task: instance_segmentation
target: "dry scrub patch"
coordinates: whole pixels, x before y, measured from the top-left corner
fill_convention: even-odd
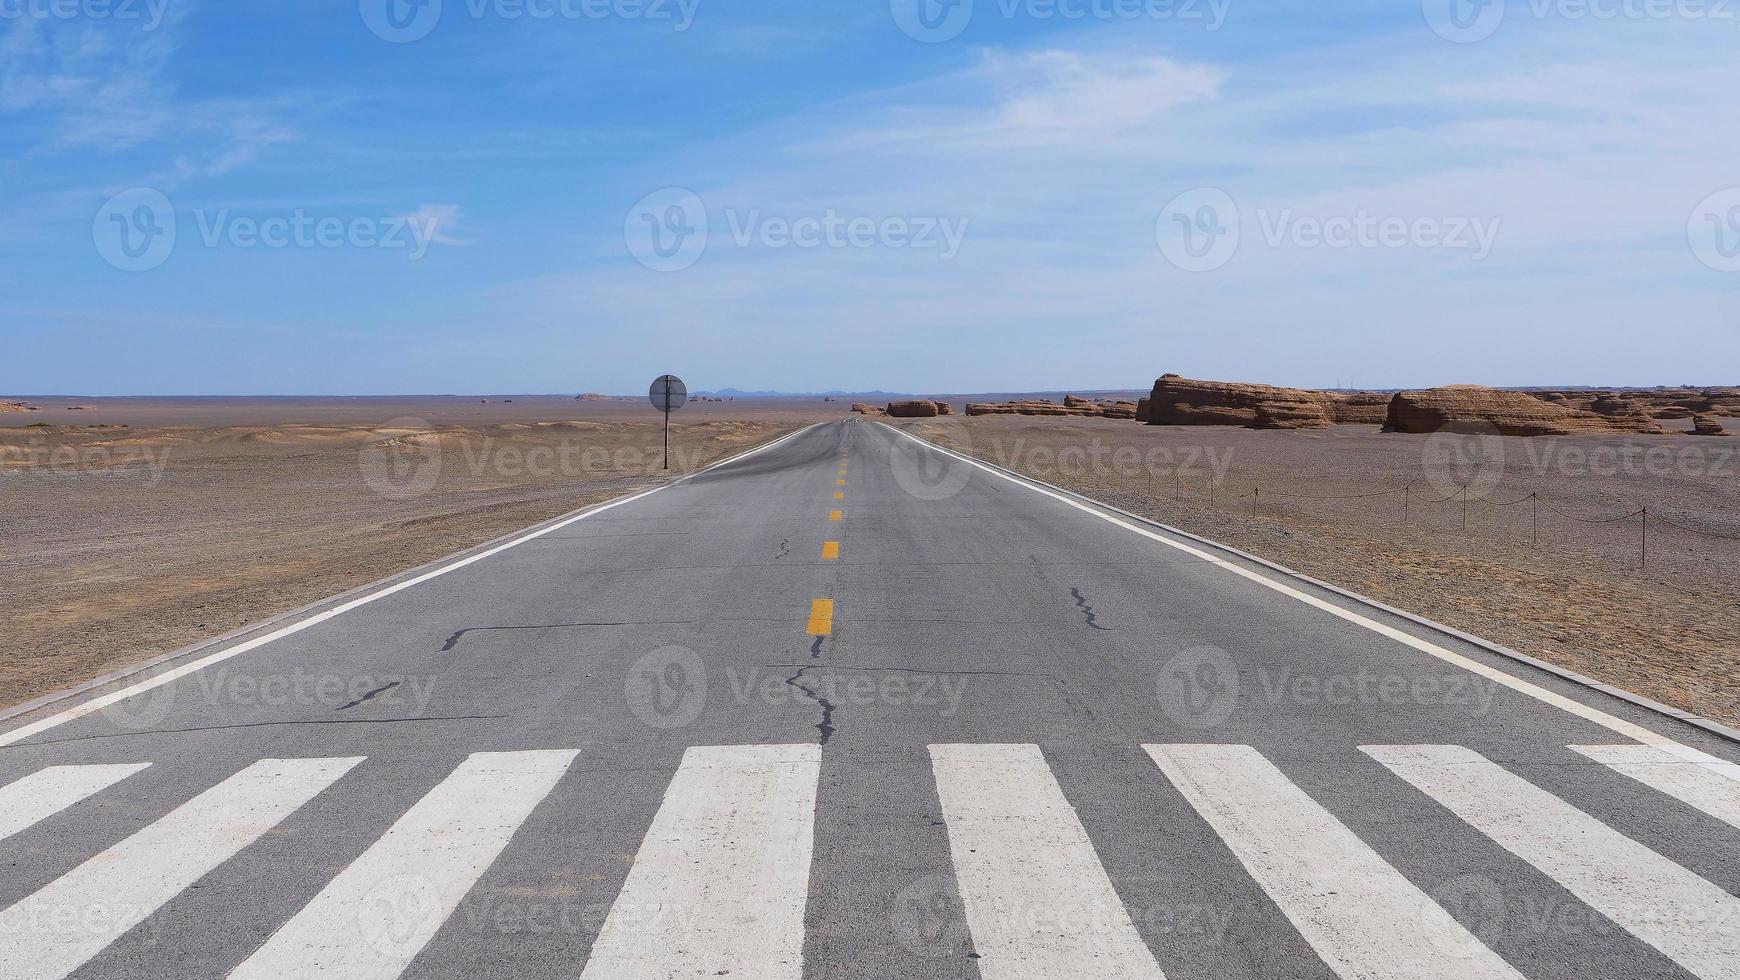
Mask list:
[[[377,422],[128,428],[123,425],[0,428],[0,592],[9,597],[0,610],[0,705],[16,704],[479,544],[580,507],[648,487],[796,429],[803,421],[779,412],[748,419],[703,414],[671,425],[673,471],[659,471],[660,426],[650,408],[640,411],[654,420],[547,420],[376,429]],[[363,460],[376,459],[378,472],[415,491],[416,465],[437,445],[440,465],[431,488],[394,500],[369,485]],[[390,445],[399,455],[382,455],[375,447]]]
[[[1740,537],[1740,492],[1733,441],[1676,434],[1504,439],[1502,475],[1482,499],[1471,500],[1466,534],[1458,501],[1430,504],[1413,497],[1404,525],[1402,494],[1337,500],[1302,500],[1298,496],[1350,496],[1412,486],[1421,497],[1445,496],[1425,436],[1380,433],[1371,426],[1339,426],[1316,432],[1265,432],[1218,426],[1149,426],[1097,420],[988,417],[908,422],[915,434],[939,437],[984,459],[1238,548],[1648,697],[1734,725],[1740,717],[1740,541],[1694,535],[1655,523],[1650,527],[1648,568],[1639,568],[1640,520],[1584,525],[1542,509],[1537,548],[1530,505],[1498,506],[1534,494],[1568,514],[1600,519],[1644,507],[1702,530]],[[1606,458],[1641,461],[1650,449],[1673,463],[1607,473]],[[1144,461],[1133,467],[1108,462],[1121,446]],[[1087,451],[1098,443],[1108,464],[1096,467]],[[1250,490],[1265,487],[1254,518]]]

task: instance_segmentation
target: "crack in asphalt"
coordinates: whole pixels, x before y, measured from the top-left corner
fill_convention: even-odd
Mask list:
[[[459,643],[468,633],[482,631],[500,631],[537,630],[592,627],[616,627],[636,625],[683,625],[683,623],[639,623],[617,622],[590,622],[579,623],[518,626],[494,626],[465,628],[453,633],[446,641],[439,652],[449,652],[455,649]]]
[[[815,726],[820,734],[820,745],[828,744],[835,730],[831,720],[836,706],[816,692],[798,682],[806,671],[813,669],[813,666],[804,666],[799,668],[795,674],[785,680],[785,684],[793,687],[820,706],[822,714],[819,723]]]
[[[336,710],[343,711],[356,707],[372,700],[380,695],[401,685],[401,681],[393,681],[383,686],[365,693],[356,699],[340,707]]]
[[[1088,604],[1079,588],[1071,588],[1071,592],[1076,604],[1083,614],[1086,624],[1091,628],[1106,631],[1113,631],[1096,623],[1096,615],[1092,606]]]
[[[779,560],[789,555],[789,538],[781,540],[779,547],[780,551],[775,556],[775,560]]]

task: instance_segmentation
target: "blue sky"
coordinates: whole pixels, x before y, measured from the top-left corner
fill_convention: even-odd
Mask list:
[[[418,8],[399,0],[0,0],[0,391],[23,394],[288,394],[639,391],[653,375],[675,370],[698,388],[954,391],[1144,387],[1162,372],[1317,386],[1735,383],[1740,344],[1740,13],[1710,2],[1434,0],[1308,4],[1243,0],[832,0],[445,0]]]

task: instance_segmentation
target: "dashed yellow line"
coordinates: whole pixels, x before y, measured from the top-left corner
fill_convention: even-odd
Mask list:
[[[831,636],[834,607],[834,600],[817,598],[812,601],[807,631],[807,635],[814,636]]]
[[[844,479],[838,479],[837,482],[837,486],[845,486],[847,481]]]
[[[829,517],[830,521],[840,521],[843,517],[843,511],[837,509],[831,511]]]
[[[824,560],[834,560],[838,559],[840,551],[840,543],[837,541],[826,541],[823,545],[821,558]]]
[[[834,494],[834,500],[844,500],[844,491],[836,491]]]

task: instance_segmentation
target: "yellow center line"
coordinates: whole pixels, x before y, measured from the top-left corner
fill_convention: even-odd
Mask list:
[[[843,511],[839,510],[832,510],[829,516],[830,521],[840,521],[843,517]]]
[[[834,560],[839,557],[840,545],[839,541],[828,541],[824,543],[822,550],[822,560]]]
[[[837,482],[837,486],[845,486],[847,481],[844,479],[838,479]]]
[[[810,615],[807,630],[807,635],[814,636],[831,636],[834,607],[834,601],[830,599],[818,599],[812,600]]]
[[[844,491],[836,491],[834,494],[834,500],[843,500],[844,496]]]

